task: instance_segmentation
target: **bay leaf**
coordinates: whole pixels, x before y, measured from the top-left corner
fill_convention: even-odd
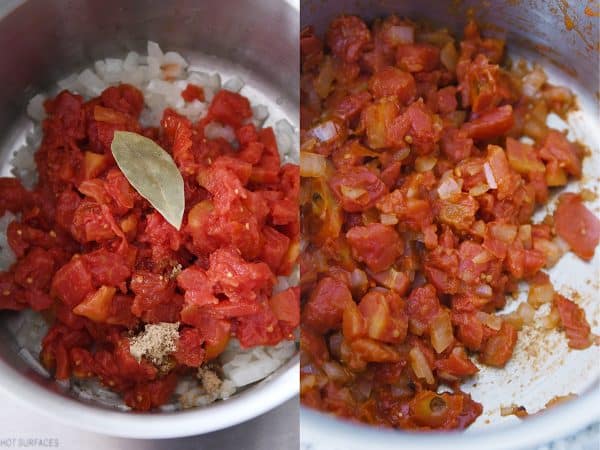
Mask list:
[[[181,226],[185,207],[184,182],[181,174],[168,152],[162,148],[150,139],[133,132],[115,131],[111,147],[112,152],[117,164],[127,179],[140,195],[149,201],[152,206],[172,225],[178,230]]]

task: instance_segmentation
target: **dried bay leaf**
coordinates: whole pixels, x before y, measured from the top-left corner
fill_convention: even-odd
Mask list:
[[[115,131],[111,146],[111,150],[117,164],[127,179],[140,195],[149,201],[152,206],[172,225],[178,230],[181,226],[185,207],[184,184],[182,176],[170,155],[152,140],[136,133],[121,131]]]

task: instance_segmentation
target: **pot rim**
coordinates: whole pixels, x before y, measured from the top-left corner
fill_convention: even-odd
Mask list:
[[[107,435],[129,438],[173,438],[204,434],[237,425],[265,413],[297,395],[298,388],[299,358],[296,354],[294,358],[272,375],[254,386],[224,401],[216,402],[210,405],[181,411],[152,413],[147,414],[107,409],[85,403],[77,399],[57,394],[30,380],[4,361],[0,359],[0,372],[2,376],[0,391],[18,402],[62,423],[82,429]]]
[[[421,433],[384,429],[359,423],[342,420],[328,414],[302,406],[300,413],[302,442],[307,444],[316,443],[322,448],[351,450],[369,448],[375,441],[379,450],[396,450],[400,443],[403,450],[428,450],[440,448],[459,448],[463,450],[480,450],[522,449],[545,444],[572,434],[600,420],[600,382],[596,381],[590,389],[577,398],[549,409],[541,414],[529,417],[517,423],[507,424],[464,432],[456,431],[437,433]]]
[[[92,405],[68,396],[56,393],[29,378],[4,360],[0,359],[0,392],[25,406],[62,423],[76,428],[116,437],[149,439],[176,438],[203,434],[227,428],[255,418],[279,406],[297,395],[299,390],[299,357],[297,352],[294,356],[275,372],[251,387],[224,401],[219,401],[207,406],[173,412],[161,412],[145,414],[106,408]],[[29,0],[5,0],[0,6],[0,20],[3,20]],[[300,0],[279,0],[293,9],[299,14]]]

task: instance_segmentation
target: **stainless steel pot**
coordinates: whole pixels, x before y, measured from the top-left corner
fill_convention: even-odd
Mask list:
[[[465,387],[484,407],[484,414],[473,427],[464,433],[421,434],[379,429],[345,421],[305,408],[301,408],[301,439],[306,444],[314,444],[315,448],[354,450],[371,448],[412,450],[417,449],[512,449],[529,448],[575,432],[600,419],[600,351],[597,346],[582,352],[568,351],[563,337],[556,333],[553,337],[537,333],[522,333],[513,359],[503,370],[485,369]],[[543,66],[552,83],[570,87],[578,97],[580,110],[570,115],[568,123],[554,122],[553,126],[569,127],[572,137],[586,143],[593,153],[584,163],[584,177],[581,182],[570,184],[568,190],[580,190],[583,186],[598,193],[600,167],[599,92],[599,17],[585,13],[585,6],[593,9],[594,5],[585,1],[507,0],[478,1],[474,0],[455,1],[339,0],[305,0],[301,8],[301,27],[313,25],[321,36],[330,21],[340,13],[355,14],[369,20],[394,13],[449,29],[459,36],[468,17],[474,17],[488,35],[506,37],[510,58],[516,59],[520,57]],[[597,249],[594,260],[586,264],[567,254],[551,272],[554,284],[567,294],[576,291],[595,332],[599,333],[600,309],[599,287],[600,253]],[[534,412],[556,395],[563,395],[570,392],[578,392],[579,398],[523,420],[501,417],[498,406],[515,404],[527,406],[530,412]],[[600,203],[597,199],[590,207],[600,216]]]
[[[294,124],[298,124],[299,46],[298,1],[240,0],[173,0],[169,1],[153,0],[45,0],[41,1],[5,0],[0,6],[0,48],[3,58],[0,68],[0,173],[7,174],[10,151],[23,139],[29,125],[24,115],[25,105],[34,94],[54,85],[57,80],[92,63],[99,58],[123,57],[128,50],[144,50],[147,39],[159,42],[162,48],[179,51],[193,63],[227,76],[238,75],[245,80],[250,97],[270,108],[272,120],[284,117]],[[298,363],[296,357],[268,378],[230,399],[205,408],[169,413],[135,414],[111,410],[96,404],[75,399],[58,387],[54,382],[39,375],[19,356],[16,342],[7,325],[16,318],[14,314],[2,313],[0,317],[0,389],[31,407],[72,425],[101,433],[128,437],[151,438],[176,437],[198,434],[228,427],[264,413],[298,393]]]

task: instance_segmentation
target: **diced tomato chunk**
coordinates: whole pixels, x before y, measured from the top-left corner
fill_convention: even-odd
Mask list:
[[[565,193],[560,196],[558,206],[554,214],[555,227],[557,234],[567,242],[572,250],[582,259],[589,260],[593,257],[596,248],[600,240],[600,222],[596,216],[586,208],[581,199],[581,197],[575,194]]]
[[[369,224],[365,227],[354,227],[349,230],[346,237],[352,249],[353,254],[356,259],[365,263],[369,268],[375,272],[381,272],[389,268],[402,253],[403,248],[403,244],[397,232],[391,227],[377,223]]]
[[[584,310],[572,301],[559,294],[555,294],[553,302],[558,311],[561,325],[567,335],[569,347],[577,349],[584,349],[588,347],[592,344],[592,339],[591,328],[586,319]]]
[[[209,108],[208,117],[220,122],[236,128],[240,126],[242,122],[252,116],[249,101],[244,97],[239,94],[226,90],[220,90],[214,97]]]
[[[335,279],[329,277],[321,279],[314,289],[303,310],[302,322],[316,331],[323,333],[329,330],[340,328],[342,324],[343,312],[347,305],[353,301],[351,293],[346,285]]]

